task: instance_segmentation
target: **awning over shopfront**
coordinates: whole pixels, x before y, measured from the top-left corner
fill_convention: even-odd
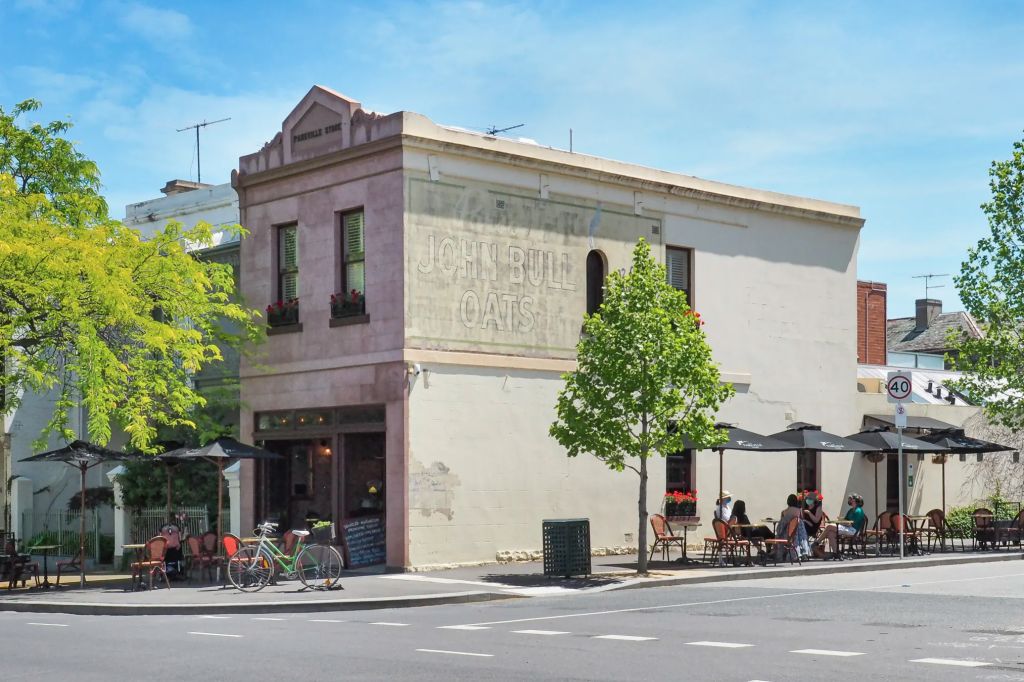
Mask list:
[[[941,430],[959,429],[961,427],[926,416],[907,416],[907,428]],[[888,426],[895,426],[895,416],[892,414],[873,414],[869,415],[865,415],[866,418],[874,420]]]

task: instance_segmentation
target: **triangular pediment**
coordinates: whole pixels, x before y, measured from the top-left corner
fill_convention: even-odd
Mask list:
[[[343,149],[351,145],[350,125],[353,114],[361,108],[360,103],[331,89],[316,84],[303,98],[285,119],[282,128],[282,136],[284,144],[284,163],[290,163]]]

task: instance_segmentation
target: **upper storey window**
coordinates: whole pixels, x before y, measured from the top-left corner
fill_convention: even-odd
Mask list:
[[[365,289],[366,285],[365,268],[365,243],[364,212],[359,210],[341,214],[340,224],[341,240],[341,271],[340,276],[341,290],[332,297],[332,319],[365,315]]]
[[[278,242],[278,300],[285,302],[299,299],[299,261],[297,231],[297,225],[279,227]]]
[[[693,249],[670,247],[666,247],[666,263],[668,283],[675,288],[685,292],[688,304],[692,309],[694,305],[692,291],[692,265]]]

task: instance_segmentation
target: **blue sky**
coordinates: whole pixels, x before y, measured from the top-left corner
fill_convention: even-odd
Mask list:
[[[473,128],[526,123],[517,133],[554,146],[567,146],[571,126],[576,150],[717,180],[858,205],[866,218],[859,258],[859,277],[888,283],[890,316],[909,315],[924,286],[913,274],[957,272],[968,247],[988,231],[979,204],[987,199],[987,167],[992,160],[1005,158],[1024,127],[1024,3],[828,3],[746,2],[717,3],[487,2],[117,2],[105,0],[0,0],[0,41],[6,57],[0,72],[0,107],[31,97],[44,100],[43,119],[71,117],[81,149],[99,163],[113,214],[122,215],[124,204],[155,197],[167,179],[195,177],[193,137],[175,130],[203,119],[233,118],[204,132],[202,148],[204,181],[225,182],[239,155],[255,151],[278,130],[282,119],[313,83],[328,85],[381,112],[414,110],[442,123]],[[945,300],[945,309],[960,308],[951,280],[932,294]]]

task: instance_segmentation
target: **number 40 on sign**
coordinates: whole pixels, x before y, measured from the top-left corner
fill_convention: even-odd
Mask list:
[[[912,391],[912,376],[910,372],[904,372],[894,371],[887,374],[886,390],[888,397],[888,401],[892,403],[901,403],[906,401],[910,398]]]

